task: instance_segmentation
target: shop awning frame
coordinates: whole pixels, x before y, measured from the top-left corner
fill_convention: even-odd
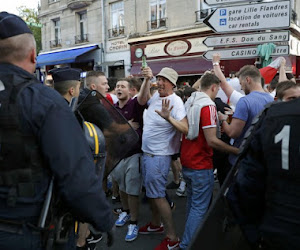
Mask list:
[[[72,63],[76,62],[77,57],[94,50],[99,49],[99,47],[96,43],[92,45],[84,46],[66,49],[65,50],[53,51],[49,52],[41,53],[37,56],[37,67],[41,67],[47,65],[54,65],[61,64]]]

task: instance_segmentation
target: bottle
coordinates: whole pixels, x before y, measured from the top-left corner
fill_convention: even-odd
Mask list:
[[[142,56],[142,68],[144,68],[148,66],[146,61],[146,57],[144,56]]]

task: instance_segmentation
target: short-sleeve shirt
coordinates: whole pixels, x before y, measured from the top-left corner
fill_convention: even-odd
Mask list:
[[[251,125],[253,118],[261,112],[264,108],[266,104],[271,102],[274,101],[274,100],[269,93],[254,91],[251,92],[251,93],[241,98],[240,99],[237,104],[236,107],[235,111],[232,118],[236,118],[246,122],[245,126],[242,131],[241,135],[237,138],[235,140],[233,145],[236,147],[240,146],[246,132]],[[230,154],[229,160],[231,164],[234,164],[236,157],[237,156],[231,155]]]
[[[173,155],[179,153],[180,147],[180,143],[181,133],[174,128],[171,124],[154,111],[157,110],[161,111],[162,105],[162,100],[166,99],[170,100],[170,107],[173,106],[173,108],[171,112],[171,116],[175,119],[179,121],[186,117],[186,113],[184,105],[182,99],[174,93],[166,97],[160,97],[157,91],[150,99],[148,102],[148,108],[144,116],[144,123],[142,145],[142,150],[147,153],[155,155]]]
[[[238,102],[240,99],[241,98],[245,96],[246,95],[244,95],[239,92],[235,90],[234,89],[230,97],[230,103],[235,106],[236,106]]]
[[[183,138],[181,148],[181,162],[182,166],[189,168],[198,170],[205,169],[213,169],[213,162],[212,158],[213,154],[213,150],[207,143],[203,130],[208,128],[217,127],[217,114],[216,107],[212,105],[201,108],[201,111],[199,129],[199,134],[197,138],[193,140],[188,140],[184,135]]]
[[[140,105],[137,99],[138,98],[132,98],[128,100],[128,102],[121,108],[119,107],[119,103],[114,104],[116,108],[127,120],[132,120],[133,118],[133,122],[138,122],[139,124],[139,128],[135,131],[138,133],[139,137],[139,143],[128,153],[126,157],[128,157],[134,154],[142,152],[141,151],[142,140],[143,120],[143,113],[147,105]]]

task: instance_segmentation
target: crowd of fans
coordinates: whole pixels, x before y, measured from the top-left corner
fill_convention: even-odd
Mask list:
[[[116,107],[138,133],[140,140],[129,153],[117,166],[111,174],[113,184],[112,191],[108,188],[107,182],[103,181],[103,187],[107,197],[112,196],[113,204],[120,201],[122,206],[113,210],[119,217],[114,224],[118,227],[122,227],[129,221],[128,231],[124,241],[134,241],[139,234],[163,233],[166,228],[166,239],[154,249],[167,249],[171,247],[183,249],[187,247],[207,212],[212,196],[214,183],[217,178],[221,186],[229,171],[235,163],[239,148],[246,132],[250,126],[254,117],[264,109],[265,105],[276,100],[288,101],[300,97],[300,86],[291,75],[285,73],[285,58],[281,59],[279,72],[270,83],[266,84],[263,77],[255,66],[245,65],[238,73],[232,72],[229,79],[225,78],[220,66],[220,56],[215,54],[212,61],[213,69],[204,73],[202,77],[191,86],[187,84],[177,86],[178,73],[170,68],[163,68],[155,79],[149,66],[143,69],[143,82],[138,78],[132,76],[121,79],[112,78],[107,80],[102,72],[88,72],[85,81],[86,88],[96,90],[108,99],[110,103]],[[166,189],[177,189],[176,194],[180,196],[187,196],[186,224],[184,233],[181,242],[176,234],[171,212],[175,205],[169,198]],[[148,200],[151,206],[152,218],[149,224],[139,228],[138,222],[139,198],[141,190],[145,191],[144,198]],[[170,167],[173,173],[174,180],[167,185],[167,179]],[[54,88],[61,93],[61,84],[54,83]],[[85,245],[79,236],[78,248]],[[86,239],[88,229],[83,226]],[[80,95],[75,85],[75,96]],[[99,240],[103,237],[98,236]]]

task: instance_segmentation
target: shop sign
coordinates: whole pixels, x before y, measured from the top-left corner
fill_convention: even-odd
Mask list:
[[[145,50],[145,54],[147,58],[158,57],[165,56],[169,55],[164,51],[164,48],[167,43],[166,42],[164,43],[150,44],[146,46]]]
[[[207,48],[203,43],[204,37],[199,37],[201,38],[194,38],[186,39],[186,41],[181,40],[177,41],[169,42],[170,43],[165,42],[153,44],[148,44],[145,49],[145,54],[147,58],[160,57],[169,56],[167,55],[176,56],[180,56],[186,53],[186,54],[203,52],[207,50]]]
[[[186,41],[180,40],[176,41],[174,41],[168,44],[167,44],[165,49],[167,53],[168,54],[172,56],[180,56],[184,54],[188,51],[190,46],[189,45]]]
[[[127,40],[128,39],[123,39],[119,40],[115,40],[109,41],[107,43],[107,52],[116,52],[129,50],[129,46]]]

